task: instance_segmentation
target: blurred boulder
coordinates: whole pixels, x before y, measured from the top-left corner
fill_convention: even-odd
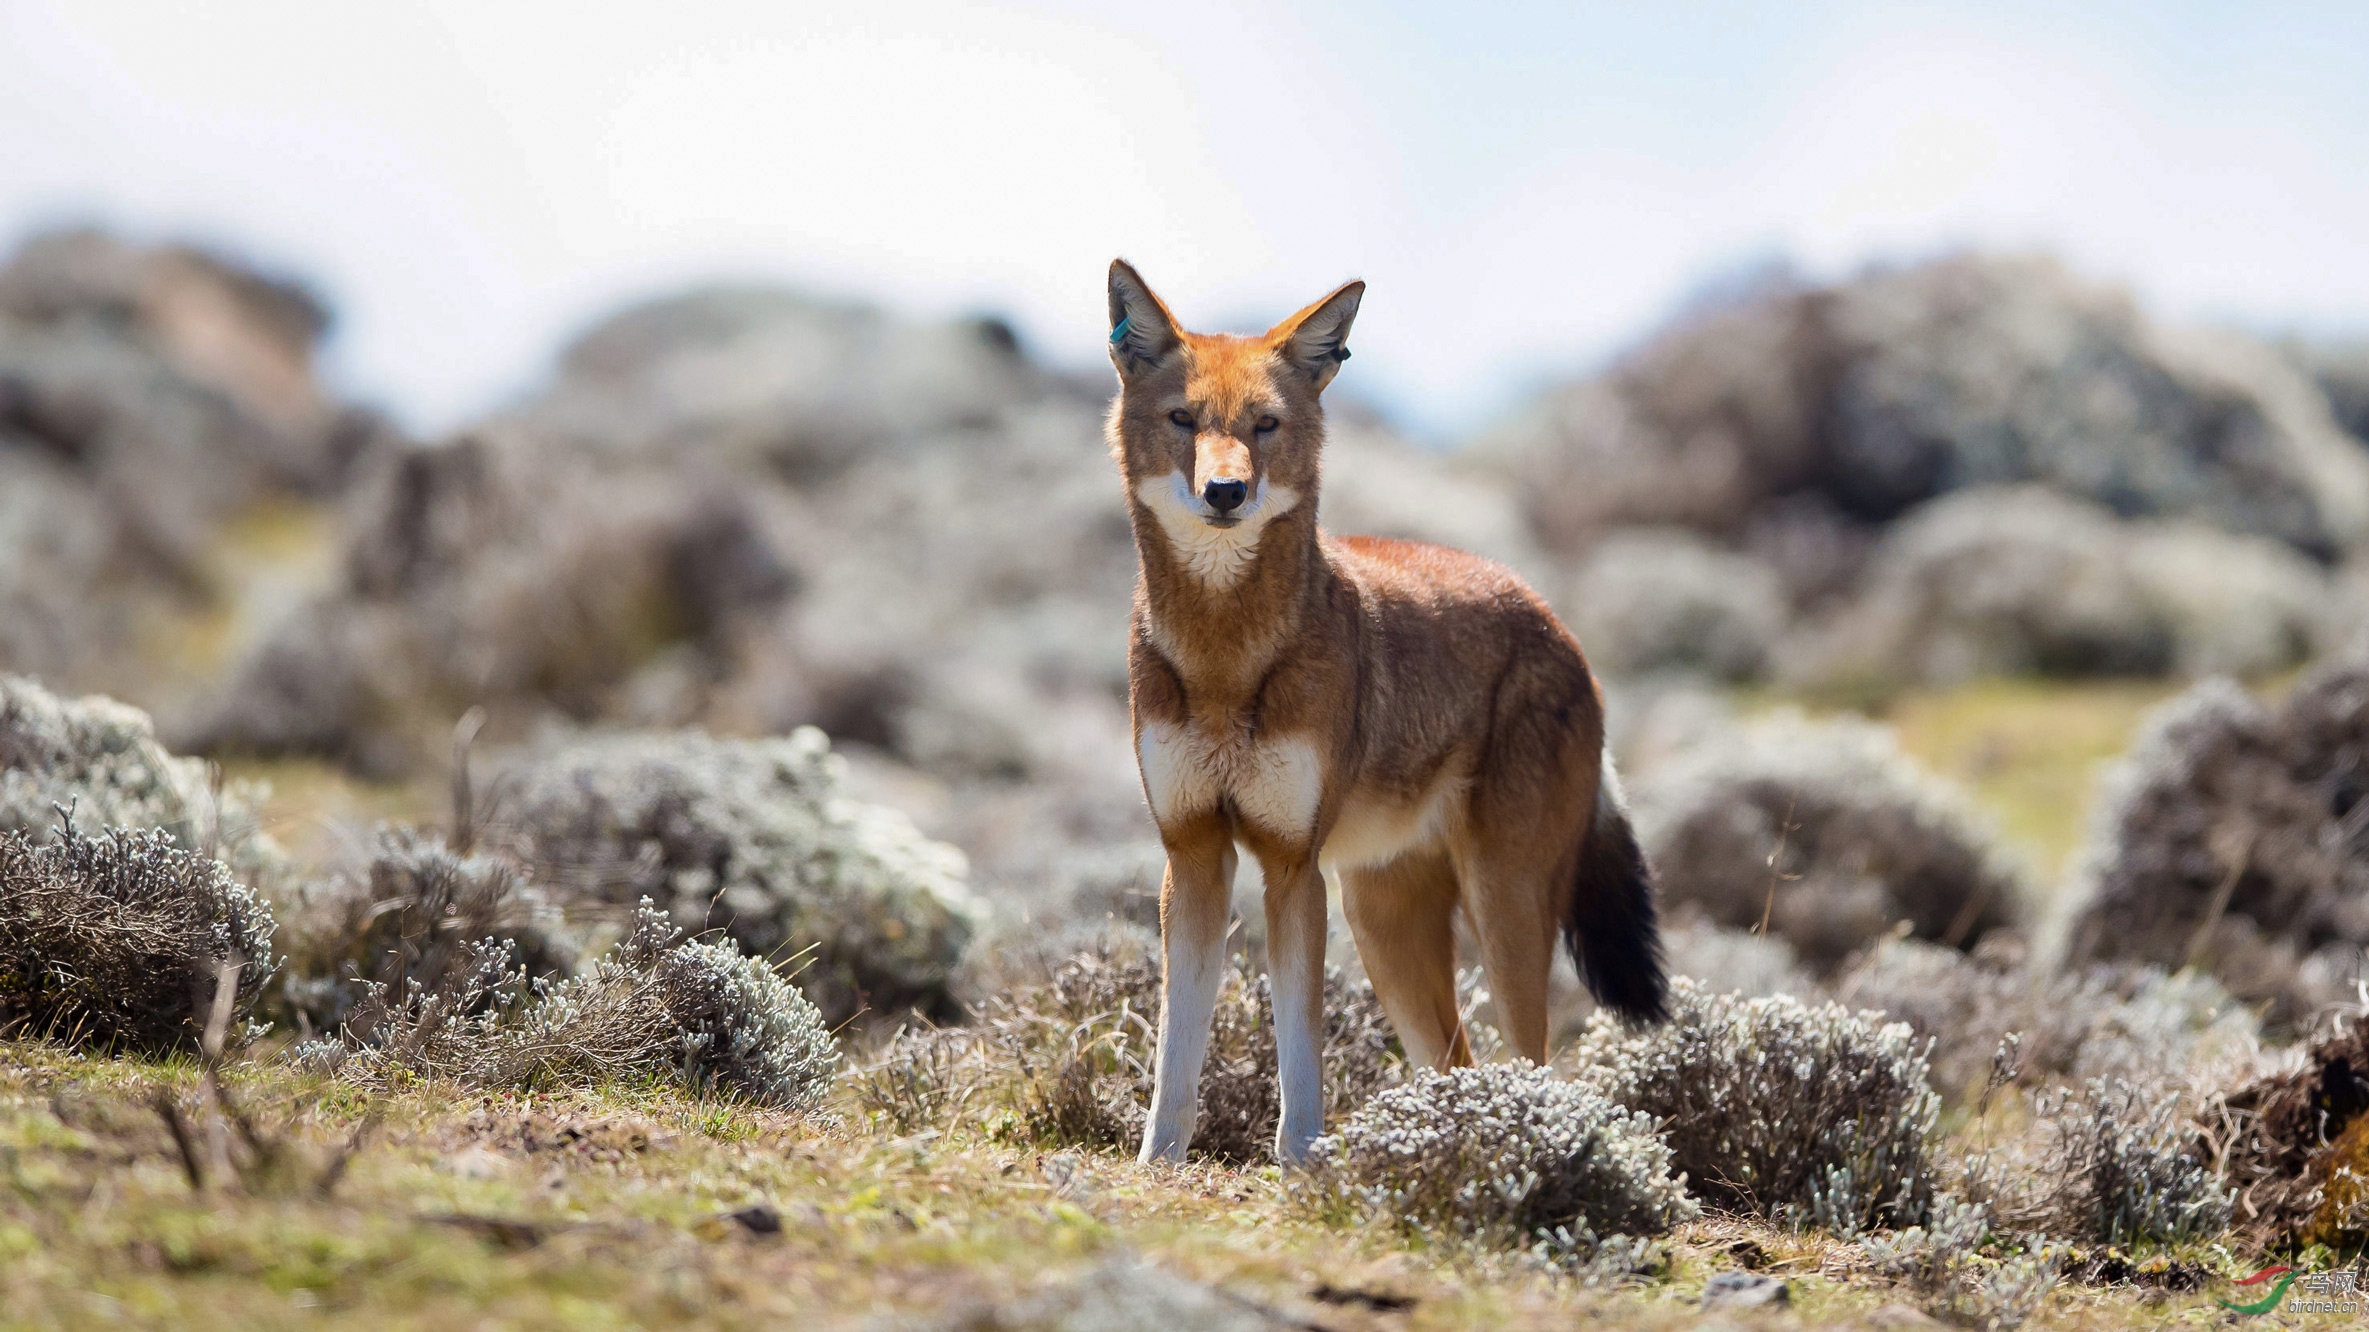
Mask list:
[[[2191,521],[2119,521],[2105,510],[2039,486],[1966,489],[1913,510],[1891,526],[1875,549],[1858,595],[1821,629],[1795,640],[1788,672],[1797,678],[1889,680],[1949,684],[1982,674],[2261,675],[2296,665],[2310,653],[2329,623],[2329,580],[2319,567],[2281,542],[2219,532]]]
[[[696,732],[593,734],[520,758],[500,780],[504,807],[492,836],[529,868],[533,881],[565,900],[630,906],[647,896],[683,930],[721,930],[748,952],[784,968],[835,1024],[863,1013],[892,1019],[914,1008],[935,1018],[955,1015],[948,984],[983,911],[966,887],[961,853],[922,837],[903,814],[845,798],[841,765],[821,732],[808,727],[780,740],[721,740]]]
[[[1970,949],[1993,929],[2018,923],[2026,909],[2025,887],[1958,794],[1901,753],[1887,728],[1857,720],[1812,721],[1796,713],[1782,713],[1729,732],[1654,769],[1633,787],[1637,826],[1674,923],[1696,918],[1731,929],[1760,929],[1790,945],[1805,969],[1829,977],[1853,952],[1900,929],[1912,937]]]
[[[674,644],[692,644],[702,655],[688,688],[698,691],[727,669],[745,622],[771,611],[795,580],[761,513],[761,500],[685,477],[654,485],[647,474],[602,467],[529,438],[489,431],[385,452],[350,501],[342,571],[332,586],[289,614],[235,669],[231,683],[181,737],[188,747],[212,752],[309,753],[339,757],[366,774],[391,775],[415,766],[459,713],[475,703],[591,720],[620,710],[636,675]]]
[[[1857,525],[1880,525],[1935,497],[1966,487],[2034,482],[2126,517],[2189,518],[2227,531],[2274,538],[2324,561],[2369,537],[2369,456],[2338,426],[2318,385],[2272,349],[2235,337],[2171,330],[2142,317],[2120,291],[2083,284],[2046,259],[1966,255],[1910,267],[1873,270],[1832,287],[1783,286],[1686,319],[1602,374],[1553,392],[1475,446],[1468,464],[1516,484],[1543,543],[1573,553],[1616,525],[1677,524],[1741,545],[1774,506],[1798,496]]]
[[[2326,396],[2336,421],[2369,449],[2369,341],[2289,348]]]
[[[224,599],[212,551],[226,525],[271,498],[322,494],[338,486],[353,458],[381,434],[373,420],[340,410],[313,378],[312,350],[327,321],[323,307],[303,289],[191,247],[135,247],[91,231],[36,237],[0,268],[0,668],[34,673],[71,688],[134,689],[189,675],[188,661],[148,661],[144,631],[159,612],[203,610]]]
[[[2124,960],[2209,968],[2242,1000],[2270,1005],[2272,1018],[2290,1024],[2353,996],[2369,941],[2369,655],[2335,658],[2307,674],[2278,705],[2262,703],[2223,679],[2203,683],[2153,713],[2132,750],[2107,779],[2096,830],[2084,855],[2084,906],[2068,941],[2073,961]]]
[[[1617,675],[1672,669],[1696,671],[1721,680],[1748,680],[1763,674],[1788,617],[1787,595],[1777,576],[1761,563],[1723,549],[1679,528],[1650,528],[1618,531],[1596,546],[1576,570],[1568,597],[1572,625],[1593,665]]]

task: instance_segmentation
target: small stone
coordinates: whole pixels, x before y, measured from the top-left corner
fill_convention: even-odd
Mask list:
[[[1790,1294],[1788,1283],[1776,1278],[1743,1271],[1728,1271],[1713,1276],[1707,1284],[1701,1302],[1705,1309],[1734,1309],[1789,1304]]]
[[[768,1236],[777,1235],[784,1229],[780,1214],[770,1205],[759,1203],[726,1214],[728,1219],[737,1223],[753,1235]]]
[[[1896,1302],[1882,1306],[1865,1317],[1865,1324],[1882,1332],[1916,1332],[1941,1326],[1938,1320],[1910,1305]]]

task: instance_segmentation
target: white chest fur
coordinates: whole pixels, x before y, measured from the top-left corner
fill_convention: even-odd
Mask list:
[[[1227,799],[1242,818],[1279,837],[1312,832],[1325,781],[1324,763],[1313,744],[1303,737],[1285,736],[1248,740],[1160,722],[1146,723],[1139,739],[1139,761],[1154,818],[1164,825],[1203,813]]]

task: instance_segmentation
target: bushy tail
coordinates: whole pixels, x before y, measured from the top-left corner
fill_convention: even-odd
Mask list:
[[[1581,851],[1574,892],[1564,918],[1564,936],[1580,975],[1598,1003],[1631,1021],[1658,1022],[1666,1016],[1667,983],[1658,928],[1652,873],[1631,826],[1609,755],[1605,756],[1596,805]]]

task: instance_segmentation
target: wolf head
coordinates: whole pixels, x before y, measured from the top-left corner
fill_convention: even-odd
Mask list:
[[[1188,333],[1130,265],[1116,259],[1109,273],[1110,353],[1122,385],[1108,424],[1111,443],[1141,517],[1148,512],[1183,567],[1205,582],[1223,586],[1236,581],[1251,562],[1266,525],[1295,511],[1314,516],[1324,428],[1320,396],[1349,354],[1345,345],[1365,284],[1353,281],[1257,336]]]

